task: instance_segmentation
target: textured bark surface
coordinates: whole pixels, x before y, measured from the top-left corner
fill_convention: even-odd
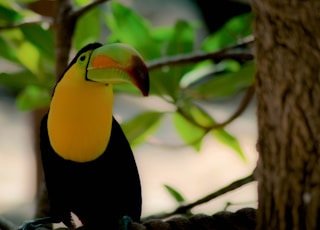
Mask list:
[[[253,8],[256,15],[256,20],[254,25],[256,42],[256,57],[258,69],[256,80],[256,90],[258,105],[257,113],[258,119],[258,140],[257,147],[260,155],[257,167],[256,177],[258,181],[259,205],[257,220],[257,229],[320,229],[320,150],[319,146],[320,136],[320,0],[252,0]]]

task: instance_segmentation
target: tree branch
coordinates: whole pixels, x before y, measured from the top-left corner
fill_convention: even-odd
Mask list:
[[[36,18],[25,19],[25,20],[15,24],[10,24],[2,26],[0,26],[0,31],[13,29],[20,28],[27,25],[37,24],[48,23],[51,27],[53,23],[53,19],[49,17],[40,16]]]
[[[253,42],[253,37],[244,38],[243,41],[232,46],[227,47],[218,51],[206,53],[198,53],[186,54],[178,55],[174,56],[147,62],[147,66],[150,71],[159,68],[166,66],[180,65],[183,64],[199,62],[205,60],[212,60],[217,62],[224,59],[247,60],[253,60],[253,55],[249,52],[247,53],[235,51],[236,48],[238,48],[249,45]]]
[[[70,14],[70,17],[74,20],[76,20],[88,11],[97,6],[105,2],[110,1],[108,0],[95,0],[97,1],[93,1],[90,3],[77,10]]]
[[[254,86],[250,86],[247,90],[244,97],[243,98],[236,111],[225,121],[211,126],[206,128],[206,129],[210,130],[222,128],[229,124],[243,113],[249,104],[253,97],[255,91]]]
[[[173,212],[169,213],[164,213],[156,215],[149,216],[145,218],[143,218],[143,221],[150,219],[164,219],[173,216],[178,215],[185,214],[189,213],[191,209],[197,206],[205,203],[209,201],[227,193],[236,189],[240,188],[240,187],[249,183],[255,181],[254,175],[253,171],[251,174],[243,178],[239,179],[224,187],[194,202],[190,203],[186,205],[182,205],[175,209]]]
[[[203,126],[190,117],[189,114],[185,113],[182,108],[178,108],[178,112],[185,118],[190,122],[195,125],[202,128],[208,132],[214,129],[217,129],[222,128],[229,124],[239,116],[242,114],[249,104],[254,95],[254,86],[250,86],[247,90],[244,97],[243,98],[237,109],[228,119],[223,122],[219,123],[209,126]]]

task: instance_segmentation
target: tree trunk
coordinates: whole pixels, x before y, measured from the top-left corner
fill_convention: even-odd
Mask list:
[[[308,229],[320,229],[320,150],[319,146],[320,136],[320,0],[314,0],[253,0],[252,4],[256,17],[254,28],[255,33],[257,70],[256,83],[258,127],[258,139],[257,146],[259,154],[256,177],[258,181],[258,200],[259,204],[257,218],[257,229],[295,229],[299,230]]]

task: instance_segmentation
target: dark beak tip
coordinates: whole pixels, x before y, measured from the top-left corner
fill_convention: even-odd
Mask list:
[[[138,88],[139,88],[143,95],[144,96],[148,96],[149,94],[149,74],[147,66],[145,64],[141,58],[137,56],[133,56],[133,64],[134,62],[133,76],[135,76],[135,80]]]

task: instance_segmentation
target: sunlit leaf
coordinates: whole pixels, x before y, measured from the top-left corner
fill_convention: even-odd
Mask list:
[[[89,0],[76,0],[74,1],[77,6],[82,6],[86,5],[92,1]]]
[[[189,108],[187,113],[188,113],[191,118],[198,124],[203,127],[210,127],[216,124],[216,122],[213,118],[212,116],[211,116],[202,108],[201,107],[194,104],[187,107]]]
[[[145,112],[134,117],[128,121],[121,123],[121,126],[124,131],[125,134],[132,146],[133,145],[137,145],[143,142],[147,136],[151,135],[156,129],[158,126],[161,117],[162,117],[163,113],[157,112]]]
[[[51,100],[51,96],[50,91],[43,88],[32,85],[31,85],[29,86],[28,86],[22,91],[20,93],[17,97],[17,104],[19,109],[23,110],[27,110],[48,106]]]
[[[177,132],[185,143],[191,146],[197,151],[199,151],[201,147],[201,141],[205,134],[205,131],[201,128],[196,125],[192,122],[188,120],[179,113],[175,112],[173,116],[173,123],[175,127]]]
[[[17,50],[17,56],[20,62],[29,70],[36,75],[39,75],[40,72],[39,67],[40,53],[38,49],[30,43],[28,42],[23,42]]]
[[[169,185],[165,184],[164,185],[164,186],[169,193],[175,200],[176,202],[181,203],[185,201],[185,199],[181,193],[176,190],[176,189]]]
[[[224,129],[214,129],[216,130],[212,130],[211,133],[214,137],[222,143],[234,150],[240,156],[242,160],[246,161],[246,157],[240,145],[238,140],[234,136],[229,133]]]
[[[194,140],[201,139],[204,135],[206,133],[205,130],[210,128],[217,124],[214,118],[198,105],[189,103],[185,100],[185,105],[181,108],[183,108],[182,114],[183,112],[188,118],[188,120],[179,114],[175,119],[175,123],[177,131],[180,135],[187,143],[192,143],[193,145]],[[216,140],[220,142],[233,150],[245,161],[245,156],[237,139],[223,128],[218,129],[212,129],[210,132]]]

